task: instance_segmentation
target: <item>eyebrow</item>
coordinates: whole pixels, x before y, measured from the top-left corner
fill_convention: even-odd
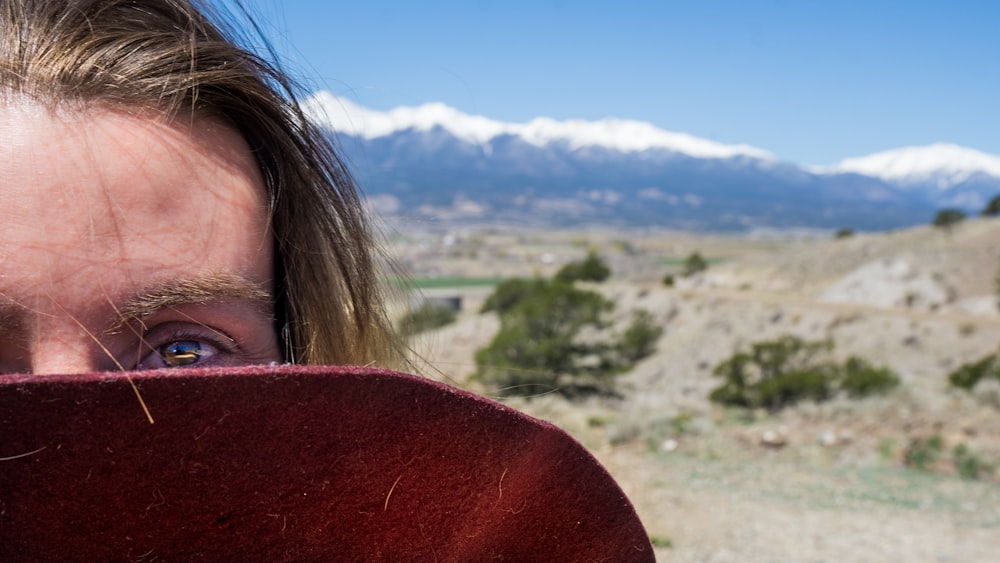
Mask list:
[[[198,305],[227,300],[236,300],[245,301],[267,308],[273,308],[274,303],[271,294],[256,283],[242,276],[233,274],[213,274],[205,276],[168,281],[143,290],[125,299],[117,308],[119,319],[109,329],[109,333],[118,330],[130,321],[140,321],[164,309],[187,305]],[[0,305],[0,322],[2,322],[2,305]]]

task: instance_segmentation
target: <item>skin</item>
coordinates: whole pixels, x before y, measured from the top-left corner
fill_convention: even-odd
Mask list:
[[[171,367],[238,365],[281,361],[271,305],[273,253],[263,182],[248,147],[236,131],[212,119],[198,118],[167,121],[160,117],[96,109],[51,111],[29,101],[0,101],[0,225],[0,372],[46,374]]]

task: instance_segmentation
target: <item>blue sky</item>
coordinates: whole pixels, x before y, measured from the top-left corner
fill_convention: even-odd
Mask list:
[[[441,101],[462,111],[504,121],[522,122],[537,117],[597,119],[610,116],[648,121],[664,129],[688,133],[721,142],[750,144],[795,163],[825,165],[845,158],[905,146],[947,141],[1000,156],[1000,1],[715,0],[659,1],[490,0],[397,2],[391,1],[247,0],[278,52],[312,89],[326,89],[376,110]]]

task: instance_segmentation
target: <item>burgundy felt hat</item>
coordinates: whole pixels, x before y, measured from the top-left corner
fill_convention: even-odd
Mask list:
[[[652,546],[630,503],[609,475],[580,445],[557,428],[480,397],[407,374],[364,368],[287,366],[50,376],[0,375],[0,561],[43,560],[115,561],[224,560],[311,561],[653,561]]]

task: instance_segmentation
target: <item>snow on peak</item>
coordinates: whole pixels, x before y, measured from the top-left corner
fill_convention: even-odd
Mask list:
[[[441,103],[431,103],[416,107],[399,107],[387,112],[382,112],[362,107],[345,98],[335,96],[322,90],[303,102],[303,109],[312,120],[322,126],[338,132],[371,139],[389,135],[395,132],[411,128],[423,131],[428,131],[439,125],[446,128],[458,137],[470,142],[483,143],[504,132],[505,124],[482,117],[466,115]]]
[[[939,189],[946,189],[962,182],[976,174],[981,173],[1000,178],[1000,157],[952,144],[938,143],[925,146],[907,147],[877,153],[863,157],[846,159],[825,170],[829,172],[852,172],[906,184],[932,181]]]
[[[467,142],[483,145],[499,135],[514,135],[531,144],[538,146],[564,141],[573,149],[595,146],[627,152],[635,152],[651,149],[665,149],[701,158],[725,158],[744,156],[766,160],[774,160],[770,153],[747,145],[726,145],[686,134],[665,131],[645,122],[610,118],[597,121],[572,120],[562,121],[541,117],[524,124],[502,122],[479,116],[472,116],[440,103],[430,103],[415,107],[400,107],[384,112],[369,109],[322,90],[303,102],[305,113],[319,125],[341,133],[372,139],[408,129],[427,131],[439,126]]]

